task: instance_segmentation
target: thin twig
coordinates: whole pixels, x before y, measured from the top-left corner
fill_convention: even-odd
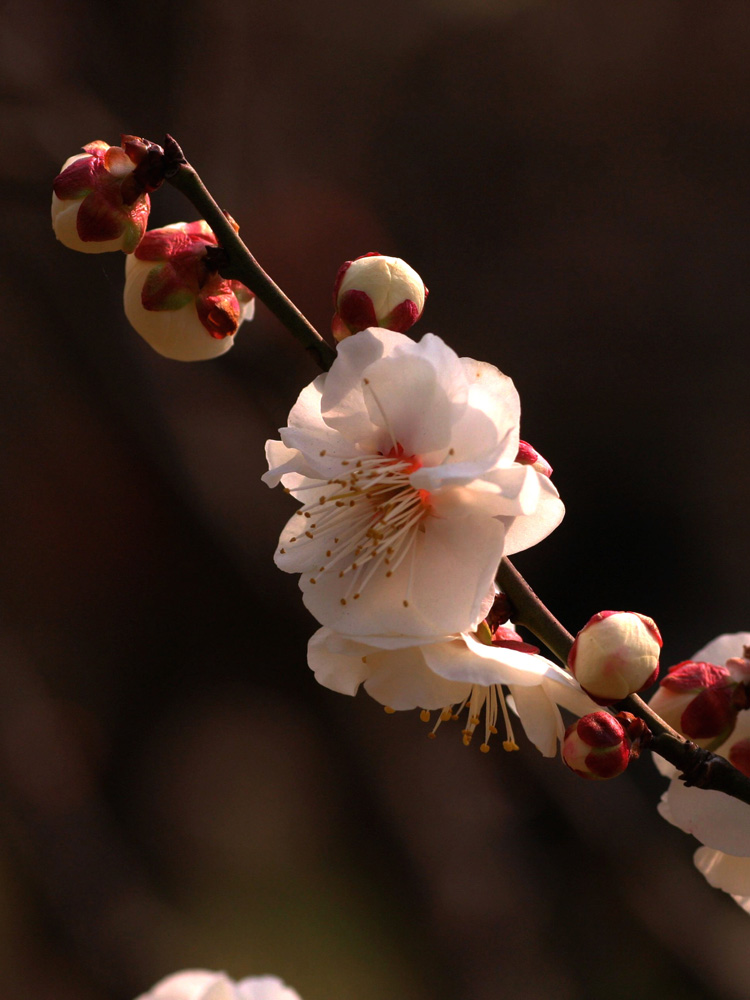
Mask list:
[[[261,267],[203,183],[197,172],[186,160],[179,145],[170,135],[165,140],[165,156],[168,163],[166,179],[192,203],[214,232],[229,260],[229,266],[221,269],[222,277],[240,281],[254,293],[313,357],[320,368],[327,372],[336,356],[336,352],[321,336],[314,327]]]

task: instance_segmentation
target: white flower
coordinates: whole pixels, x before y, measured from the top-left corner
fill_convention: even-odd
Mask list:
[[[137,1000],[300,1000],[298,994],[287,986],[278,978],[274,976],[251,977],[235,982],[221,972],[214,972],[203,970],[188,970],[168,976],[155,985],[150,991],[141,995]]]
[[[511,629],[503,629],[507,645],[487,645],[471,633],[432,637],[384,636],[349,637],[323,627],[309,640],[308,661],[319,683],[341,693],[354,695],[360,685],[390,711],[421,708],[423,721],[430,721],[430,711],[439,710],[432,736],[442,722],[458,718],[465,709],[463,740],[467,746],[480,723],[484,709],[484,738],[480,749],[486,752],[500,714],[504,720],[507,735],[502,744],[507,751],[517,749],[502,687],[507,686],[512,697],[512,705],[527,735],[545,756],[553,756],[565,730],[558,704],[580,716],[597,708],[571,675],[524,644]]]
[[[437,337],[428,333],[418,344],[393,330],[369,329],[341,342],[333,367],[301,392],[279,441],[268,441],[266,451],[270,470],[262,479],[273,487],[280,481],[304,506],[290,519],[281,536],[274,560],[284,571],[300,573],[305,605],[322,624],[348,635],[443,635],[467,629],[474,621],[502,556],[525,549],[545,537],[561,520],[564,509],[548,477],[517,461],[520,403],[513,382],[491,365],[459,357]]]
[[[670,822],[700,840],[704,846],[697,850],[694,857],[695,864],[712,886],[726,891],[745,910],[750,914],[750,805],[719,791],[688,787],[677,777],[675,767],[655,756],[659,770],[672,780],[658,807],[661,815]],[[695,654],[690,660],[721,665],[726,661],[743,659],[745,650],[750,646],[750,632],[721,635]],[[736,725],[730,736],[715,752],[728,759],[746,774],[750,774],[750,710],[741,710],[738,715]]]

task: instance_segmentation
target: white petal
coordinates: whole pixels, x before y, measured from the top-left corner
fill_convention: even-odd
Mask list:
[[[541,656],[512,649],[489,646],[478,642],[468,635],[463,635],[454,640],[424,648],[424,656],[431,669],[447,679],[485,686],[497,684],[540,685],[550,662]]]
[[[300,1000],[299,994],[284,984],[282,980],[275,976],[262,976],[243,979],[236,984],[236,992],[237,1000]]]
[[[383,705],[399,710],[405,710],[417,708],[438,709],[463,701],[470,691],[470,685],[447,681],[432,672],[427,665],[421,647],[389,651],[374,651],[367,655],[368,664],[372,666],[372,672],[363,685],[369,694]]]
[[[750,858],[733,856],[707,847],[701,847],[695,852],[694,859],[695,865],[713,887],[721,889],[739,898],[735,900],[747,911],[750,898]]]
[[[697,652],[690,658],[697,662],[706,662],[723,666],[727,660],[734,657],[741,657],[745,646],[750,646],[750,632],[737,632],[739,633],[723,634],[713,640]]]
[[[500,459],[503,463],[515,461],[518,450],[518,431],[520,420],[520,398],[514,384],[510,378],[502,373],[493,365],[468,358],[461,358],[469,388],[468,407],[487,416],[498,431],[498,440],[503,439],[505,443],[505,449]]]
[[[306,464],[303,457],[297,449],[287,447],[280,441],[269,439],[265,445],[265,453],[270,470],[262,475],[261,480],[272,488],[279,484],[282,478],[293,473],[308,475],[313,473]]]
[[[439,382],[436,368],[423,357],[398,355],[380,360],[366,369],[363,396],[371,422],[383,432],[381,450],[387,451],[399,444],[406,455],[419,455],[450,447],[452,425],[456,415],[452,401]]]
[[[678,778],[671,782],[667,795],[667,805],[670,821],[686,832],[693,835],[706,846],[737,856],[750,857],[750,805],[721,792],[685,786]]]
[[[337,356],[331,369],[327,374],[323,388],[321,402],[321,412],[326,423],[337,430],[350,440],[358,442],[365,450],[377,430],[371,422],[363,396],[363,376],[369,366],[380,359],[389,355],[405,341],[414,342],[402,334],[376,328],[363,331],[340,342],[337,349]]]
[[[535,545],[553,531],[561,521],[564,515],[565,509],[555,488],[548,477],[535,472],[539,479],[540,494],[538,504],[533,514],[513,519],[506,519],[507,529],[505,548],[505,555],[511,555]]]
[[[321,623],[349,635],[383,634],[432,636],[462,631],[473,623],[492,583],[502,551],[504,528],[498,521],[484,516],[469,514],[463,518],[448,519],[428,518],[424,521],[425,531],[415,531],[414,556],[407,556],[389,579],[385,574],[386,566],[379,566],[357,600],[352,599],[352,576],[340,578],[336,572],[319,574],[313,586],[305,573],[300,580],[306,606]]]
[[[142,995],[138,1000],[234,1000],[234,991],[232,982],[224,973],[201,970],[187,970],[166,977],[154,986],[152,990]]]
[[[321,628],[313,635],[308,644],[308,663],[319,683],[328,688],[343,694],[354,695],[362,681],[368,677],[373,667],[361,658],[371,652],[370,647],[352,641],[341,643],[338,636],[329,629]]]
[[[542,686],[532,687],[517,685],[512,685],[510,689],[513,697],[514,707],[527,736],[543,755],[549,757],[555,756],[557,749],[557,741],[564,736],[564,727],[560,713],[557,707],[550,699]]]

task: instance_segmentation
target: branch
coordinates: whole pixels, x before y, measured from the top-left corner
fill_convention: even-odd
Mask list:
[[[185,195],[213,230],[227,258],[228,265],[218,267],[223,277],[241,281],[258,297],[312,356],[322,370],[327,371],[335,360],[336,352],[321,336],[291,301],[263,270],[185,157],[177,142],[167,134],[164,148],[163,177]],[[672,729],[635,694],[612,706],[617,711],[629,711],[646,722],[651,732],[649,747],[679,769],[686,784],[722,791],[750,804],[750,780],[723,758],[697,746]],[[515,621],[527,628],[544,643],[565,666],[574,638],[551,613],[508,559],[504,557],[498,570],[497,583],[513,604]]]
[[[639,696],[634,694],[613,705],[613,711],[629,711],[646,722],[652,735],[647,744],[648,748],[661,756],[678,768],[686,785],[721,791],[750,804],[750,779],[735,768],[725,758],[697,746],[670,727]],[[569,652],[575,639],[550,612],[507,557],[502,560],[497,577],[497,584],[507,596],[513,608],[513,620],[528,629],[543,642],[554,655],[566,666]]]
[[[327,372],[336,356],[335,350],[325,342],[319,333],[261,267],[205,186],[195,169],[188,163],[176,141],[168,135],[165,142],[165,179],[186,196],[213,230],[229,261],[228,267],[219,268],[223,278],[241,282],[255,294],[312,356],[322,370]]]

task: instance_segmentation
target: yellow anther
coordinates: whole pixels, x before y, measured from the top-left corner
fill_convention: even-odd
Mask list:
[[[342,606],[346,605],[347,602],[345,598],[341,598],[340,601],[340,603]]]
[[[389,706],[384,706],[384,710],[386,714],[394,714],[396,710]]]
[[[408,600],[403,600],[403,605],[405,608],[409,606],[409,604]]]
[[[503,743],[503,749],[508,752],[518,751],[520,748],[514,741],[510,740],[504,740]]]
[[[280,551],[280,554],[286,554],[286,552],[285,548],[281,547],[279,551]]]
[[[430,721],[431,714],[429,710],[423,708],[420,712],[420,717],[421,721],[426,723]]]
[[[490,747],[488,743],[485,743],[481,744],[480,749],[482,753],[488,753],[490,749]]]

